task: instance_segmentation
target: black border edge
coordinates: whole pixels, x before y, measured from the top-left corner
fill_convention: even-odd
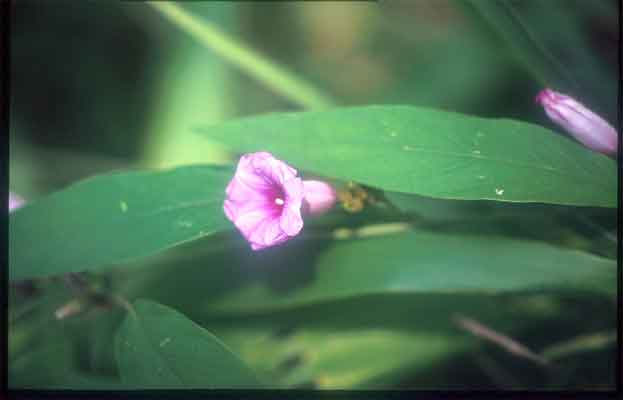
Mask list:
[[[617,223],[618,227],[617,234],[617,255],[618,277],[617,285],[618,289],[617,294],[617,319],[618,323],[617,336],[617,340],[618,356],[616,362],[616,392],[621,396],[623,388],[622,386],[623,364],[623,338],[622,334],[623,316],[623,306],[622,301],[623,293],[622,250],[621,246],[623,237],[622,230],[622,202],[621,183],[623,176],[622,168],[623,156],[623,145],[621,141],[621,134],[623,126],[622,117],[622,109],[623,103],[622,94],[623,86],[622,82],[623,74],[623,65],[621,45],[623,42],[623,33],[621,25],[622,17],[622,1],[618,0],[618,31],[619,35],[618,40],[618,65],[619,77],[618,86],[617,129],[619,137],[618,143],[617,168],[618,189],[617,194],[618,201],[617,206]]]
[[[4,210],[8,210],[9,195],[9,105],[11,100],[10,91],[10,33],[11,21],[10,17],[11,9],[11,0],[0,0],[0,20],[1,38],[0,45],[2,62],[0,64],[0,76],[2,80],[0,84],[1,91],[0,96],[0,110],[1,119],[0,134],[4,139],[1,146],[2,159],[1,178],[3,182],[2,200],[0,206]],[[2,232],[1,248],[3,256],[4,265],[1,276],[2,282],[1,298],[2,304],[2,351],[3,355],[1,373],[1,383],[2,393],[6,393],[8,389],[8,211],[5,211],[3,217]],[[9,396],[1,396],[6,398]]]

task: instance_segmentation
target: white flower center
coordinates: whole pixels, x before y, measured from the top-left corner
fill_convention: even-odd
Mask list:
[[[275,204],[280,205],[280,206],[284,204],[284,200],[282,199],[277,197],[276,199],[275,197]]]

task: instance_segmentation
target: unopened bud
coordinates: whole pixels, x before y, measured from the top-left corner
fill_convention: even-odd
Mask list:
[[[609,155],[613,155],[617,153],[618,143],[618,136],[616,130],[607,122],[602,118],[574,99],[568,96],[554,91],[550,89],[544,89],[536,96],[536,101],[544,107],[546,113],[551,120],[562,127],[581,143],[592,150]]]
[[[335,190],[328,184],[322,181],[308,180],[303,180],[304,190],[304,198],[307,205],[307,212],[311,215],[319,215],[325,213],[334,206],[337,198]]]

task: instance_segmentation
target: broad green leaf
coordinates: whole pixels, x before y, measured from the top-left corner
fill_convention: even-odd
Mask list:
[[[129,386],[137,389],[158,388],[231,388],[256,387],[260,385],[251,371],[217,338],[176,311],[156,303],[140,300],[134,303],[133,311],[128,314],[115,339],[115,352],[122,381]]]
[[[616,163],[602,155],[589,151],[571,140],[534,124],[505,119],[487,119],[436,110],[406,106],[367,106],[306,113],[279,113],[242,119],[199,129],[209,138],[218,140],[240,152],[269,151],[297,168],[331,177],[355,181],[386,190],[440,198],[469,200],[484,199],[515,202],[536,202],[572,205],[616,207]]]
[[[365,239],[337,242],[330,249],[319,254],[312,266],[313,280],[307,285],[286,294],[277,292],[261,284],[251,285],[237,293],[226,296],[212,305],[215,310],[228,311],[260,311],[355,297],[365,295],[391,293],[455,293],[486,294],[557,290],[587,290],[610,294],[616,292],[616,262],[573,250],[562,249],[538,242],[481,236],[455,236],[414,231],[409,233]]]
[[[222,211],[222,204],[226,182],[231,176],[230,169],[201,166],[192,166],[163,171],[129,172],[98,176],[81,182],[33,202],[11,214],[9,218],[9,276],[11,281],[86,270],[90,270],[153,254],[184,242],[191,241],[230,227]]]

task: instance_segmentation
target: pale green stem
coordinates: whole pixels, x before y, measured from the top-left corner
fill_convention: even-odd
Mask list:
[[[616,344],[616,332],[600,332],[596,333],[577,336],[571,339],[551,346],[547,348],[541,353],[544,358],[551,360],[557,360],[577,353],[600,350]]]
[[[319,109],[331,107],[333,102],[310,84],[299,78],[255,51],[243,45],[237,40],[228,35],[209,22],[201,19],[183,9],[175,3],[162,1],[150,1],[149,4],[174,24],[227,61],[233,64],[274,91],[305,108],[310,109]]]

